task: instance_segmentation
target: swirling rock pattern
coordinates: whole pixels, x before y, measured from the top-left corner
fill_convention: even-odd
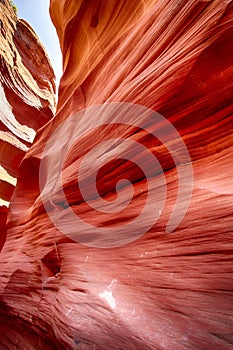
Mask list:
[[[149,1],[86,1],[51,0],[51,16],[57,30],[63,54],[64,74],[61,80],[56,117],[38,132],[36,140],[24,158],[19,169],[18,182],[11,201],[6,243],[0,256],[1,348],[50,349],[164,349],[168,350],[197,349],[231,349],[233,342],[232,331],[233,327],[232,224],[233,193],[232,182],[232,33],[232,1],[161,0]],[[175,126],[186,144],[191,157],[194,176],[192,199],[187,213],[178,227],[169,235],[164,230],[176,200],[178,188],[177,170],[167,150],[169,143],[177,143],[172,134],[167,136],[167,144],[162,144],[141,128],[116,126],[90,130],[82,124],[84,135],[67,154],[62,173],[62,183],[68,203],[76,214],[95,227],[119,227],[139,213],[145,200],[146,184],[142,173],[129,161],[113,159],[100,169],[97,185],[100,196],[113,203],[116,198],[116,183],[119,178],[126,178],[132,183],[124,188],[124,193],[134,190],[133,206],[113,217],[103,215],[85,203],[77,188],[77,173],[86,151],[110,138],[122,137],[137,140],[158,157],[166,178],[167,196],[163,212],[149,232],[130,244],[113,249],[96,249],[73,241],[57,230],[50,220],[47,212],[57,211],[70,229],[72,222],[66,222],[66,203],[61,202],[61,188],[45,173],[45,183],[53,182],[53,198],[48,203],[46,212],[41,199],[39,179],[40,161],[49,137],[68,118],[83,109],[106,102],[124,102],[136,104],[158,111]],[[179,168],[185,165],[178,149]],[[47,153],[53,155],[56,151],[51,143]],[[67,147],[61,138],[61,152]],[[103,158],[109,150],[102,148]],[[74,234],[80,227],[73,227]],[[144,154],[138,153],[137,157],[142,158]],[[154,129],[161,127],[155,123]]]

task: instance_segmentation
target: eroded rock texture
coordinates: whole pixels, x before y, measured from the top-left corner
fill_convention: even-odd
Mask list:
[[[12,194],[12,185],[15,185],[14,180],[9,177],[17,178],[18,173],[18,167],[25,153],[31,145],[35,135],[35,131],[49,121],[53,116],[55,108],[55,99],[54,95],[55,91],[54,74],[44,49],[38,38],[28,23],[23,20],[18,19],[12,7],[8,1],[0,1],[0,36],[1,40],[0,51],[0,101],[1,113],[0,136],[1,158],[1,179],[6,182],[1,188],[1,198],[6,201],[9,201]],[[3,171],[2,167],[7,171],[8,175]]]
[[[53,117],[55,109],[55,91],[54,74],[46,53],[38,38],[28,23],[23,20],[18,19],[12,6],[8,1],[0,1],[0,117],[0,150],[1,154],[0,159],[0,206],[5,205],[0,209],[1,225],[0,242],[5,240],[5,223],[7,207],[15,187],[18,174],[19,165],[26,152],[30,147],[35,135],[35,131],[46,123]]]
[[[18,182],[11,201],[7,240],[0,256],[1,266],[0,280],[1,316],[0,340],[2,349],[130,349],[162,349],[171,350],[194,349],[232,349],[233,339],[232,213],[233,205],[232,170],[232,1],[163,0],[149,1],[69,1],[51,0],[51,15],[59,36],[63,54],[64,72],[60,85],[57,116],[39,131],[35,142],[24,158],[19,169]],[[185,165],[179,149],[176,150],[177,160],[176,165],[167,151],[171,144],[176,145],[177,140],[172,133],[167,136],[167,142],[163,144],[142,129],[117,125],[89,129],[93,119],[86,120],[85,115],[81,115],[82,136],[67,154],[62,173],[62,183],[68,201],[62,202],[61,188],[55,174],[44,167],[42,190],[46,212],[40,195],[39,178],[40,161],[48,139],[62,122],[81,109],[106,102],[125,102],[139,104],[157,111],[173,124],[186,144],[191,157],[194,175],[192,199],[187,213],[177,228],[169,234],[165,232],[166,224],[173,210],[179,187],[178,171]],[[119,137],[138,141],[158,157],[166,178],[167,196],[165,206],[159,219],[147,233],[132,243],[113,249],[100,249],[73,241],[57,229],[48,217],[54,212],[57,222],[62,219],[68,229],[90,243],[96,226],[108,229],[123,227],[127,221],[133,221],[145,203],[147,181],[130,160],[110,158],[111,150],[105,149],[103,141]],[[77,185],[77,174],[82,160],[87,151],[102,142],[101,159],[106,160],[106,166],[101,168],[97,180],[97,187],[101,197],[112,203],[116,199],[116,181],[126,178],[133,184],[134,197],[128,208],[112,215],[101,214],[85,203]],[[67,202],[78,216],[92,225],[84,232],[67,219]],[[57,157],[57,153],[66,151],[66,134],[60,138],[60,149],[48,145],[47,156],[51,162]],[[132,192],[132,187],[127,182],[121,190],[124,198]],[[89,171],[81,173],[81,181],[89,177],[94,170],[91,161]],[[87,181],[87,191],[91,200],[98,203],[99,198],[93,198]],[[144,225],[143,219],[132,231],[138,232]],[[155,122],[151,129],[157,130],[162,126]],[[138,153],[135,157],[143,160],[144,153]],[[92,117],[104,122],[98,114]],[[161,171],[156,174],[159,183]],[[158,193],[164,191],[158,185]]]

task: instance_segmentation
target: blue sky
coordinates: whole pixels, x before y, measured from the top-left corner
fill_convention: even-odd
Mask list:
[[[59,43],[55,29],[50,18],[49,11],[49,0],[15,0],[13,1],[16,6],[18,10],[18,17],[27,20],[33,28],[37,34],[45,48],[50,58],[58,83],[62,73],[62,58]]]

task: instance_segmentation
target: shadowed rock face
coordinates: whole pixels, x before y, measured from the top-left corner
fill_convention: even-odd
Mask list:
[[[190,0],[124,1],[65,1],[51,0],[51,16],[57,30],[63,54],[64,72],[60,85],[56,117],[39,130],[36,140],[20,164],[17,185],[12,197],[7,227],[7,240],[0,256],[0,320],[0,340],[2,349],[22,348],[29,349],[164,349],[168,350],[197,349],[231,349],[233,341],[232,217],[233,201],[232,172],[232,35],[232,2],[223,0],[203,1]],[[146,200],[150,181],[136,164],[146,159],[147,151],[131,153],[127,160],[120,143],[110,148],[107,140],[120,138],[142,145],[157,158],[161,165],[152,175],[157,182],[158,201],[164,193],[161,178],[163,172],[167,191],[164,208],[159,211],[160,217],[143,236],[137,238],[137,233],[142,232],[149,215],[139,222],[134,220],[148,204]],[[179,170],[187,168],[187,161],[180,147],[179,138],[183,139],[189,153],[193,170],[192,197],[187,211],[171,234],[166,232],[167,222],[176,208],[176,218],[182,211],[188,199],[183,188],[190,186],[191,171],[187,176]],[[134,117],[126,123],[120,123],[117,117],[124,102],[156,110],[165,119]],[[124,228],[130,222],[130,230],[137,239],[128,244],[112,248],[108,236],[114,230],[124,241]],[[84,113],[79,111],[105,103],[121,102],[113,115],[98,107]],[[133,192],[132,201],[118,213],[115,201],[120,198],[122,205]],[[69,208],[88,225],[83,226],[70,219]],[[113,212],[104,214],[102,200],[113,205]],[[95,177],[99,198],[93,191],[92,181],[99,163],[101,168]],[[83,167],[84,157],[90,150],[94,150]],[[118,189],[117,184],[120,179],[129,179],[122,186]],[[94,233],[103,228],[106,239]],[[150,203],[149,212],[156,216],[154,207]],[[95,248],[99,243],[106,244],[106,249]],[[70,145],[75,132],[80,136]],[[63,168],[59,169],[60,159],[64,159]],[[179,132],[178,136],[168,122]],[[65,230],[59,230],[61,222]],[[139,119],[142,124],[134,126]],[[180,198],[181,186],[184,196]]]

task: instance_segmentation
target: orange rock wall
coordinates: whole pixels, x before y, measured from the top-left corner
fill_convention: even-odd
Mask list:
[[[1,40],[0,51],[0,103],[1,111],[0,134],[1,165],[12,177],[17,177],[19,165],[26,151],[30,147],[35,135],[35,131],[41,127],[53,117],[55,109],[55,90],[54,73],[45,50],[30,25],[24,20],[18,19],[12,7],[8,1],[0,1],[0,36]],[[8,194],[1,189],[1,198],[8,202],[12,193],[11,189]],[[1,179],[9,182],[9,178],[4,177],[1,170]]]
[[[232,183],[232,18],[232,1],[161,0],[151,1],[69,1],[51,0],[51,16],[57,30],[63,54],[64,72],[60,85],[56,117],[38,131],[37,138],[20,165],[17,186],[11,201],[7,240],[0,256],[0,291],[1,313],[0,343],[3,349],[21,348],[32,349],[162,349],[171,350],[194,349],[231,349],[233,344],[232,331],[233,326],[232,225],[233,192]],[[174,206],[178,191],[178,170],[185,164],[177,148],[179,163],[176,168],[168,152],[169,147],[177,141],[173,134],[165,135],[166,143],[162,144],[140,128],[115,126],[90,130],[89,126],[101,115],[85,120],[85,115],[77,121],[83,129],[83,137],[74,144],[64,163],[62,182],[68,203],[76,215],[93,226],[83,234],[85,238],[91,237],[97,228],[124,227],[126,222],[134,219],[145,203],[146,180],[128,159],[116,163],[116,157],[105,166],[97,179],[97,186],[102,197],[112,203],[116,198],[116,178],[126,178],[133,184],[122,189],[125,196],[133,189],[135,195],[130,208],[112,216],[102,215],[85,203],[77,187],[77,173],[86,151],[110,138],[123,137],[128,140],[136,140],[159,158],[166,181],[167,195],[164,209],[159,219],[148,232],[134,242],[113,249],[101,249],[75,242],[58,230],[49,218],[52,213],[77,235],[82,234],[77,226],[67,219],[67,205],[61,202],[61,189],[53,174],[44,172],[44,183],[54,183],[53,192],[46,193],[47,207],[42,201],[40,183],[40,161],[49,138],[60,124],[84,108],[107,102],[124,102],[138,104],[157,111],[176,128],[186,145],[191,158],[194,178],[192,197],[188,211],[177,228],[172,233],[165,233],[166,225]],[[50,143],[46,154],[53,160],[59,151],[62,155],[66,145],[65,130],[58,150]],[[131,230],[137,232],[145,225],[143,220]],[[102,147],[102,153],[105,160],[109,151]],[[156,121],[151,129],[158,130],[160,126]],[[135,157],[141,160],[145,154],[139,153]],[[91,174],[87,172],[82,175],[83,180]]]

